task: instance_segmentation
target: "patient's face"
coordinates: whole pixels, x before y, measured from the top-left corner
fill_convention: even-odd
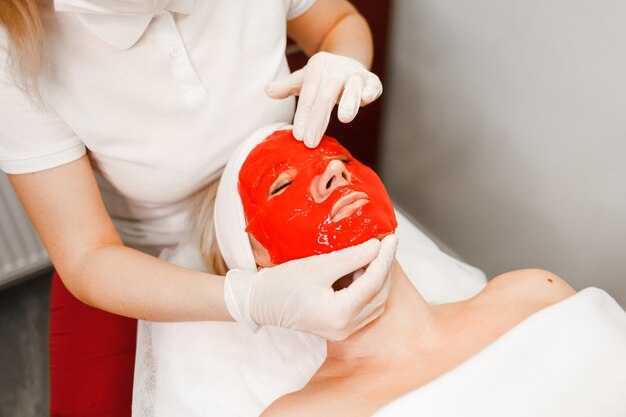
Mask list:
[[[274,133],[252,151],[243,165],[239,177],[239,190],[248,224],[246,231],[267,250],[271,263],[276,264],[317,254],[326,253],[361,243],[373,237],[379,238],[394,231],[397,225],[392,205],[383,184],[373,170],[356,160],[335,139],[325,136],[317,148],[309,149],[301,142],[295,140],[290,129]]]

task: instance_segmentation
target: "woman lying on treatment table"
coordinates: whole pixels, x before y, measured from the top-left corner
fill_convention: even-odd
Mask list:
[[[329,416],[333,415],[370,416],[386,404],[432,381],[458,367],[535,313],[576,294],[565,281],[546,271],[533,269],[510,272],[496,277],[476,296],[461,302],[431,306],[426,303],[396,261],[389,280],[390,294],[383,315],[346,340],[328,342],[326,360],[304,388],[279,398],[266,409],[262,416]],[[261,268],[277,264],[289,267],[288,261],[349,246],[392,233],[396,225],[393,209],[383,185],[374,172],[353,158],[348,151],[330,137],[324,137],[318,149],[309,149],[294,140],[289,130],[276,131],[254,148],[240,169],[238,191],[240,195],[255,263]],[[203,240],[204,259],[214,269],[223,263],[213,244]],[[358,281],[358,271],[335,283],[336,290]],[[221,248],[226,237],[220,237],[220,219],[216,218],[216,239]],[[567,397],[553,400],[567,402]]]
[[[574,290],[560,278],[545,271],[529,270],[512,272],[493,279],[480,294],[464,302],[434,306],[427,305],[397,262],[392,271],[390,294],[384,313],[374,322],[346,340],[328,343],[326,361],[303,390],[280,398],[265,411],[264,416],[287,415],[335,415],[368,416],[392,400],[432,380],[462,363],[531,314],[574,294]],[[240,190],[256,263],[263,267],[326,251],[329,245],[347,246],[394,231],[395,220],[391,203],[382,184],[374,172],[356,160],[332,138],[325,137],[317,149],[310,150],[292,139],[290,131],[281,131],[272,135],[254,149],[240,171]]]

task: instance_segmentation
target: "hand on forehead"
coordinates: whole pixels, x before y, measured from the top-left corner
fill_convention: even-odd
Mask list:
[[[317,148],[308,148],[300,142],[293,139],[292,130],[279,130],[270,135],[250,152],[240,172],[239,180],[243,183],[251,179],[259,181],[261,176],[274,174],[281,169],[291,168],[308,162],[338,155],[353,159],[352,154],[335,139],[329,136],[324,136]],[[256,177],[250,174],[255,173]]]

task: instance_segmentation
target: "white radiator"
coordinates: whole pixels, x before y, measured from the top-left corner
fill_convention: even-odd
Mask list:
[[[19,279],[47,268],[51,265],[47,254],[40,241],[5,175],[0,172],[0,287]]]

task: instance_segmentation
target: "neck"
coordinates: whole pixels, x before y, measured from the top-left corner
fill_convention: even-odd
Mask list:
[[[432,307],[428,305],[410,281],[396,260],[392,271],[390,295],[386,304],[384,313],[378,318],[356,333],[343,341],[333,342],[328,342],[327,349],[327,363],[341,367],[348,365],[352,367],[364,364],[373,365],[379,364],[387,366],[395,360],[401,361],[417,351],[423,351],[433,347],[427,345],[428,341],[434,340],[431,336],[434,329],[434,316]]]

